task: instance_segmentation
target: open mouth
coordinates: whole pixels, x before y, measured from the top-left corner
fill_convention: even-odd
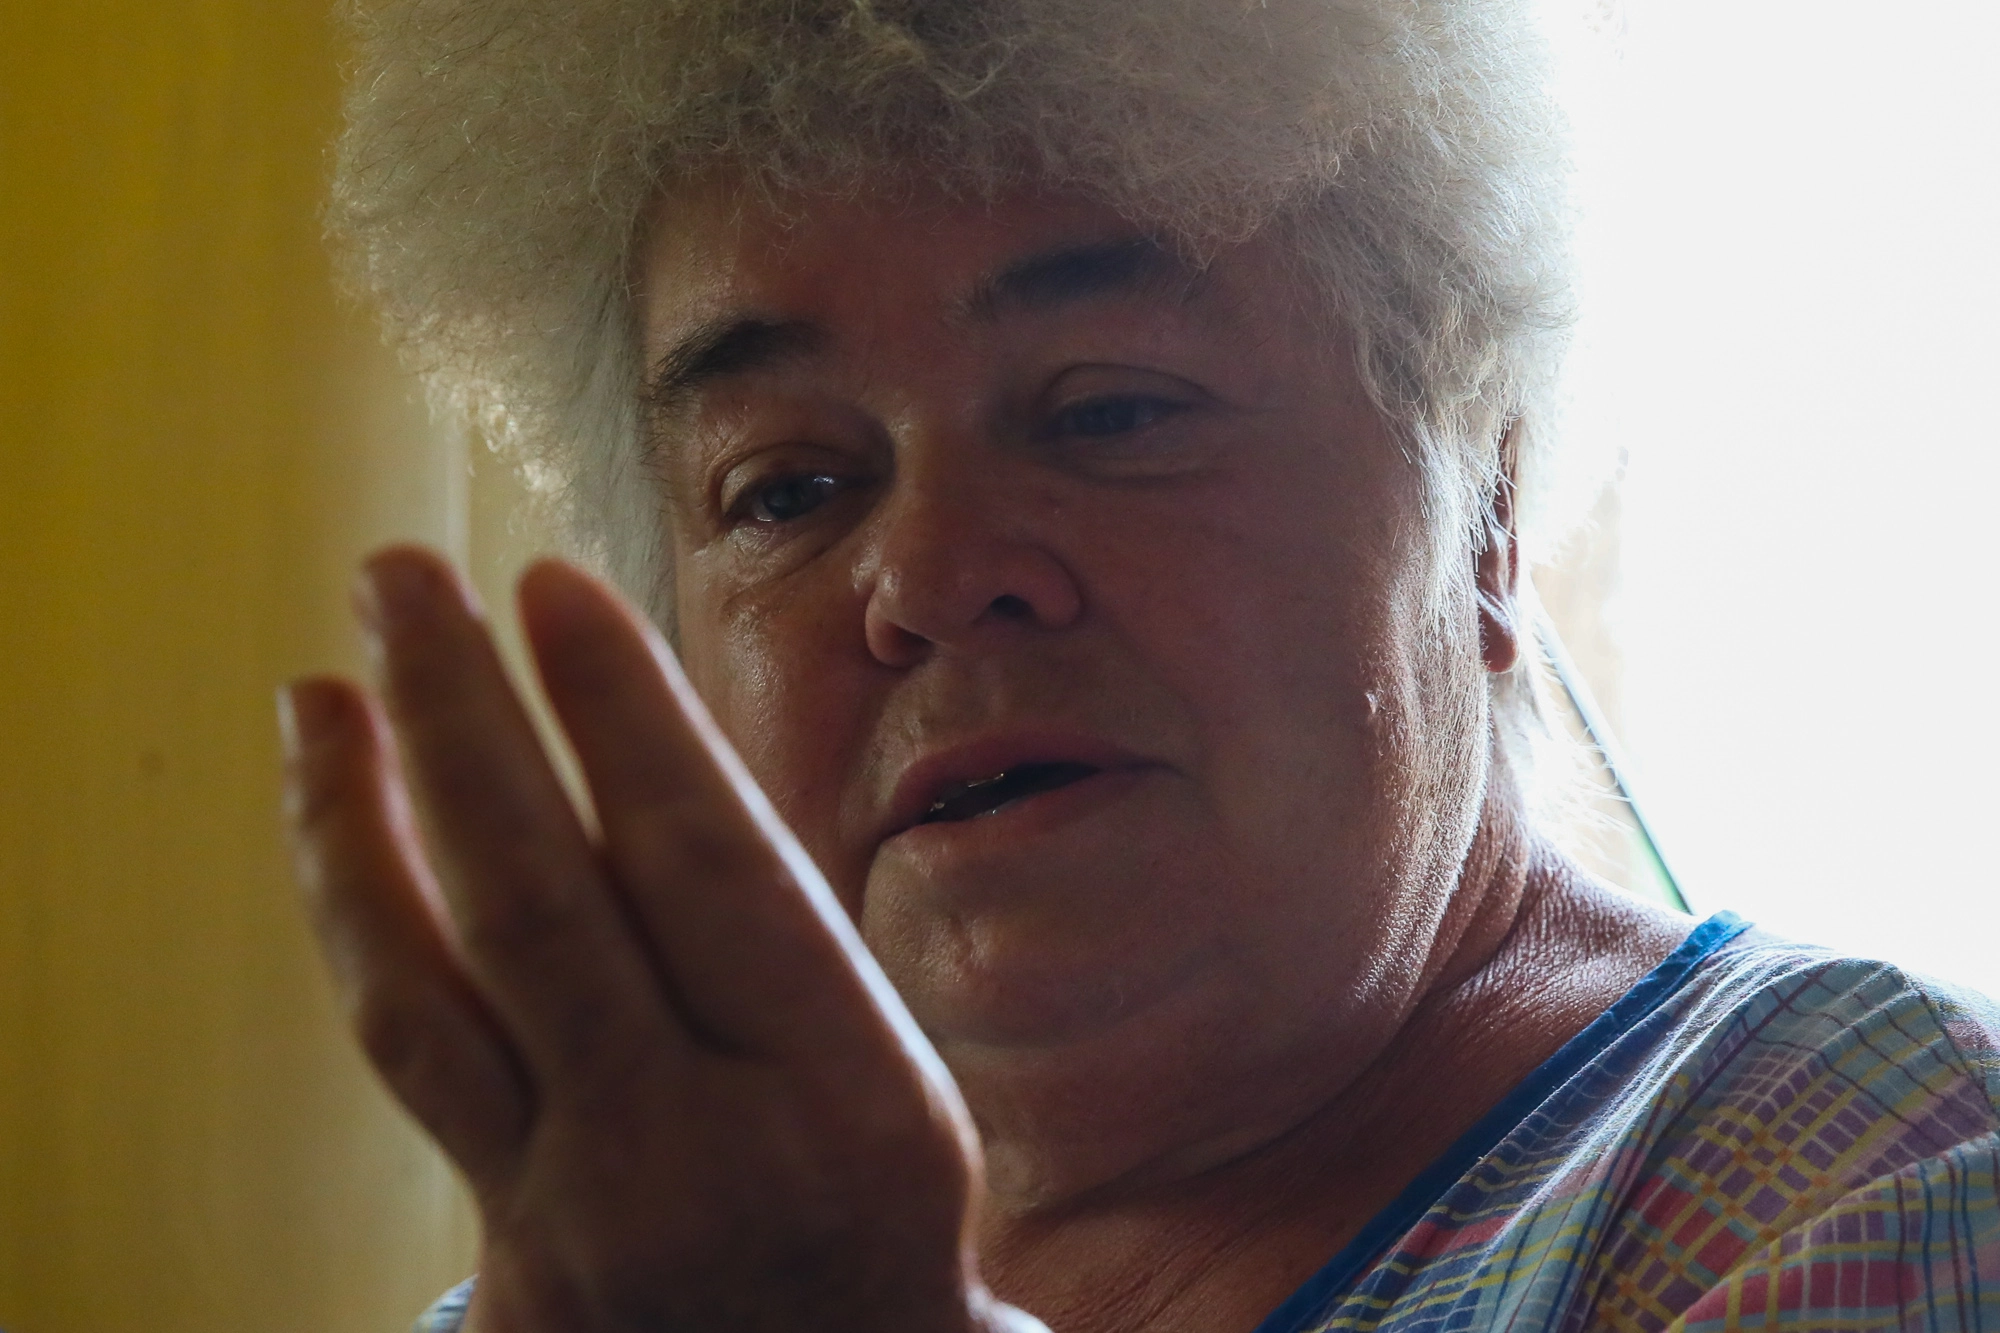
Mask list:
[[[960,821],[991,814],[1016,801],[1073,784],[1101,771],[1097,766],[1073,762],[1023,764],[978,781],[955,783],[946,788],[918,820],[919,824]]]

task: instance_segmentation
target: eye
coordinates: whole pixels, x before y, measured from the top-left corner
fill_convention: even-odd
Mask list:
[[[799,473],[770,478],[749,486],[730,506],[731,516],[745,521],[766,524],[782,524],[805,517],[838,493],[843,484],[840,478],[829,474]]]
[[[1051,434],[1091,437],[1105,437],[1125,434],[1155,423],[1178,410],[1179,405],[1163,398],[1132,395],[1096,398],[1074,404],[1058,412],[1050,424]]]

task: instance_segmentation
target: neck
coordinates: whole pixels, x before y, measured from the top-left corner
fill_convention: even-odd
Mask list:
[[[1479,828],[1419,979],[1416,1003],[1383,1051],[1301,1118],[1194,1174],[1098,1188],[1082,1199],[989,1202],[981,1234],[981,1265],[996,1291],[1067,1333],[1171,1332],[1179,1329],[1248,1330],[1352,1237],[1480,1116],[1674,948],[1691,923],[1606,891],[1529,832],[1511,785],[1500,780],[1489,790]]]

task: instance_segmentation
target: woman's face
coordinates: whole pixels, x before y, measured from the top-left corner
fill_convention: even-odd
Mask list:
[[[680,646],[691,677],[966,1088],[1001,1191],[1063,1192],[1146,1167],[1196,1166],[1321,1101],[1382,1050],[1407,1012],[1473,827],[1488,737],[1474,605],[1426,608],[1432,571],[1417,470],[1361,389],[1348,347],[1319,334],[1271,240],[1232,246],[1198,269],[1101,206],[1030,195],[997,204],[811,200],[782,216],[720,190],[660,210],[644,251],[642,317],[659,462],[672,524]]]

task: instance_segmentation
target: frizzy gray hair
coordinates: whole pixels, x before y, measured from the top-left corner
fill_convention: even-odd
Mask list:
[[[1548,462],[1544,429],[1569,315],[1560,139],[1528,0],[363,0],[348,11],[357,42],[328,222],[349,268],[443,404],[478,417],[551,486],[583,553],[665,617],[665,509],[644,477],[630,260],[641,213],[681,182],[720,169],[776,192],[855,189],[909,174],[982,199],[1024,183],[1087,194],[1198,253],[1268,227],[1284,228],[1306,283],[1353,338],[1366,386],[1422,464],[1442,577],[1463,591],[1502,469],[1502,437],[1513,439],[1519,517],[1532,537]],[[1503,714],[1527,696],[1518,680],[1502,687]]]

